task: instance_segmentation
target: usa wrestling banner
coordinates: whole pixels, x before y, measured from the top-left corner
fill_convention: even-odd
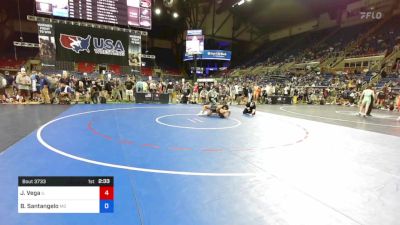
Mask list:
[[[53,24],[55,28],[56,56],[58,61],[81,61],[109,64],[128,65],[129,34],[124,32],[104,30],[95,28],[60,24]]]

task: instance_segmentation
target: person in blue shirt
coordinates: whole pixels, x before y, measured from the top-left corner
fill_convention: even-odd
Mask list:
[[[39,87],[43,103],[44,104],[50,104],[49,89],[49,82],[46,76],[41,73],[39,73]]]

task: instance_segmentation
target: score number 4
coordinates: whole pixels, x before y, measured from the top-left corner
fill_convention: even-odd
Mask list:
[[[114,208],[114,190],[112,186],[101,186],[100,189],[100,213],[112,213]]]

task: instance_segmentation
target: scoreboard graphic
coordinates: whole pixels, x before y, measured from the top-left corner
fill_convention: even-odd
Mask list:
[[[114,177],[18,177],[18,213],[114,213]]]
[[[92,21],[97,22],[123,25],[127,25],[139,28],[148,29],[150,30],[152,26],[152,0],[35,0],[36,11],[38,14],[75,19]]]

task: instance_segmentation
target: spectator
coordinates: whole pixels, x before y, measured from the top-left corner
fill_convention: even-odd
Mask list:
[[[35,72],[37,71],[32,71],[31,78],[30,76],[31,82],[31,93],[30,98],[34,101],[36,102],[39,101],[40,97],[40,80],[39,75]]]
[[[100,88],[96,82],[94,81],[92,81],[92,85],[90,89],[90,97],[93,104],[98,104],[99,98]]]
[[[49,89],[49,82],[47,78],[41,73],[39,73],[39,77],[40,81],[39,80],[41,96],[44,104],[50,104]]]
[[[133,101],[134,101],[134,94],[133,90],[134,86],[134,82],[128,77],[126,83],[125,81],[126,92],[127,100],[128,102]]]
[[[20,103],[27,103],[29,100],[30,93],[31,81],[30,77],[28,76],[26,72],[21,72],[17,74],[16,82],[18,85],[19,94],[18,99]]]
[[[5,103],[6,101],[6,91],[7,81],[3,75],[3,74],[0,73],[0,103]]]
[[[200,93],[200,99],[201,99],[200,103],[205,104],[207,103],[207,99],[208,93],[206,89],[204,88],[203,88]]]
[[[60,87],[56,89],[55,93],[56,99],[61,104],[70,104],[71,102],[73,92],[72,88],[68,86],[68,85],[64,83],[60,83]]]
[[[14,86],[15,79],[7,70],[5,73],[5,78],[7,82],[5,89],[5,91],[8,102],[12,102],[15,95]]]
[[[169,95],[169,103],[172,103],[173,99],[174,86],[172,82],[170,80],[167,85],[167,92]]]

